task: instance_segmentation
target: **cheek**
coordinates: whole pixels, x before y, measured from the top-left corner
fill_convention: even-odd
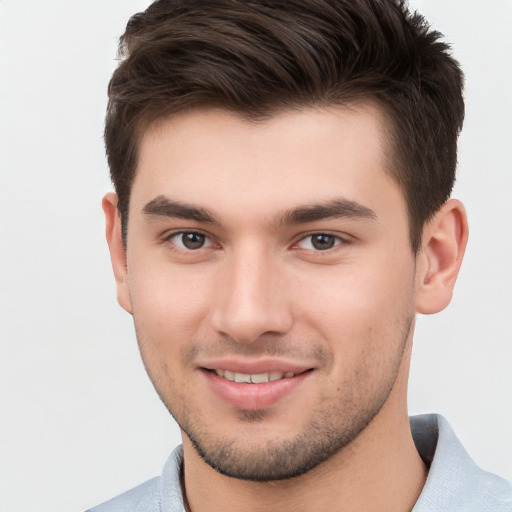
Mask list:
[[[155,264],[147,266],[143,269],[139,268],[131,274],[133,278],[129,275],[129,280],[132,302],[137,325],[146,340],[150,339],[152,344],[166,346],[170,344],[174,347],[195,338],[197,332],[201,327],[208,313],[208,306],[210,299],[208,295],[209,287],[203,276],[193,275],[187,269],[173,268],[169,265],[161,265]]]
[[[400,344],[405,324],[414,312],[413,294],[414,270],[410,260],[402,259],[401,264],[396,264],[397,259],[390,258],[377,264],[355,264],[333,268],[322,274],[317,274],[314,280],[298,280],[294,291],[300,311],[298,316],[303,318],[332,345],[332,350],[340,352],[344,359],[353,361],[356,353],[362,354],[368,348],[381,354],[390,349],[389,344]]]
[[[157,265],[149,266],[142,272],[133,272],[134,279],[129,280],[133,309],[133,315],[140,352],[149,376],[161,398],[168,407],[185,400],[185,395],[192,392],[194,381],[189,378],[186,367],[183,362],[195,340],[202,339],[201,331],[208,308],[203,284],[194,279],[188,279],[183,272],[169,272],[168,266],[159,269]],[[189,383],[184,387],[183,382]]]

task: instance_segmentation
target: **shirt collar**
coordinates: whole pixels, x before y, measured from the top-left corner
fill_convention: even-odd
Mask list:
[[[458,439],[445,418],[439,415],[431,414],[412,417],[410,421],[412,434],[419,454],[430,468],[426,483],[412,512],[485,512],[508,511],[512,510],[512,486],[509,482],[479,468],[470,457]]]
[[[411,417],[410,422],[412,435],[417,449],[420,455],[430,469],[424,488],[412,512],[510,512],[512,508],[512,484],[479,468],[472,460],[463,447],[445,418],[439,415],[431,414]],[[161,487],[161,510],[167,512],[185,512],[180,481],[183,459],[183,449],[179,445],[171,454],[165,465],[160,483]]]

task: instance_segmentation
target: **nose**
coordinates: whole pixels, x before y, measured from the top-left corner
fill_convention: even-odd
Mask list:
[[[219,333],[237,342],[246,344],[255,342],[264,334],[283,334],[289,331],[293,323],[293,319],[291,307],[291,297],[287,295],[284,275],[282,270],[269,254],[249,248],[247,250],[239,251],[226,261],[224,267],[218,277],[218,291],[212,316],[212,326]]]

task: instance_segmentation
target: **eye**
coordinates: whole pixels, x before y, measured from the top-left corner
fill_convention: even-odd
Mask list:
[[[315,234],[309,235],[303,238],[297,245],[298,248],[319,251],[323,251],[331,249],[336,246],[341,244],[342,242],[341,238],[337,236],[331,234],[325,233],[317,233]]]
[[[181,249],[189,251],[193,251],[213,245],[209,238],[205,235],[201,233],[195,232],[179,232],[171,235],[168,240]]]

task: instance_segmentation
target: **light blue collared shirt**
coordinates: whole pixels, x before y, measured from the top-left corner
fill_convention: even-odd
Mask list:
[[[512,512],[512,483],[479,468],[471,459],[455,435],[449,424],[442,416],[432,414],[411,417],[411,429],[417,449],[423,459],[430,467],[428,477],[422,492],[412,512]],[[164,467],[162,474],[123,494],[86,512],[185,512],[180,482],[180,471],[183,456],[182,447],[178,446],[171,454]]]

